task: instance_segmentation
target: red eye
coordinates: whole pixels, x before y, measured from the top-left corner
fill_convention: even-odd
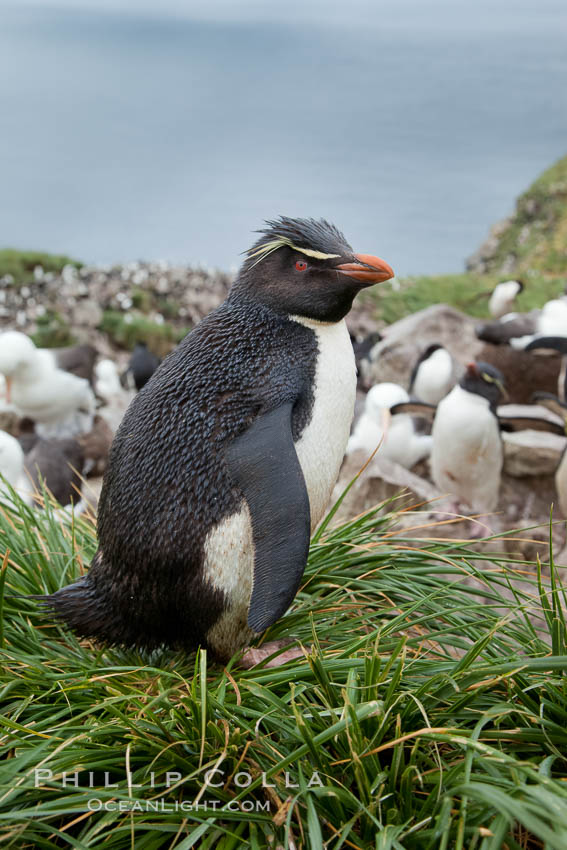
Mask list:
[[[307,268],[307,262],[299,260],[295,262],[295,266],[296,270],[301,271],[305,271]]]

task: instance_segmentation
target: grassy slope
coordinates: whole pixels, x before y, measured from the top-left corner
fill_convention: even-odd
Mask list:
[[[563,293],[567,280],[567,157],[564,157],[539,177],[519,199],[509,225],[500,236],[497,248],[489,261],[487,274],[468,273],[438,276],[424,276],[401,280],[398,292],[387,284],[373,289],[363,296],[386,322],[390,323],[435,303],[447,303],[471,315],[487,317],[488,298],[480,296],[502,279],[517,276],[525,280],[526,288],[517,302],[519,311],[526,311],[540,306],[547,300]],[[510,257],[515,258],[513,271],[502,275],[501,268]]]
[[[16,285],[20,285],[32,279],[35,266],[41,266],[45,272],[60,272],[65,265],[69,264],[81,267],[81,263],[64,255],[57,255],[35,251],[24,251],[8,248],[0,249],[0,277],[8,274],[12,276]]]
[[[394,290],[388,282],[359,296],[377,316],[389,324],[417,311],[438,303],[446,303],[469,315],[480,317],[488,317],[488,296],[494,286],[503,279],[502,275],[493,274],[481,275],[467,272],[459,274],[410,278],[398,280],[399,288]],[[565,278],[537,273],[529,276],[526,288],[517,300],[517,308],[521,313],[541,306],[545,301],[562,293],[565,286]]]
[[[370,514],[314,538],[303,585],[290,612],[269,630],[268,638],[293,637],[310,650],[307,657],[281,668],[249,671],[209,664],[205,653],[189,656],[165,651],[145,657],[133,652],[97,648],[49,622],[34,602],[9,595],[52,591],[82,572],[95,547],[93,528],[84,522],[65,530],[52,514],[1,512],[0,535],[7,550],[1,688],[0,831],[6,846],[22,848],[198,848],[279,847],[426,850],[564,849],[567,843],[567,653],[562,590],[528,581],[510,604],[502,595],[526,567],[494,558],[478,574],[479,555],[443,542],[422,544],[398,537],[389,529],[394,518]],[[184,799],[185,811],[137,812],[141,800],[163,800],[167,808]],[[212,767],[222,771],[223,785],[203,789],[204,773]],[[464,580],[476,574],[484,586],[482,603]],[[172,788],[165,788],[165,771],[177,771],[182,779]],[[51,770],[38,784],[34,783],[34,769]],[[119,788],[102,788],[105,770]],[[534,622],[550,633],[547,644],[535,630]],[[88,804],[109,806],[109,811],[89,812]],[[133,774],[130,789],[125,777],[127,765]],[[80,771],[79,787],[73,786],[73,772]],[[63,773],[72,779],[62,788]]]
[[[567,275],[567,155],[543,173],[517,201],[516,210],[509,225],[499,238],[499,245],[490,263],[491,269],[498,269],[510,254],[515,258],[515,269],[518,274],[532,271],[550,275]]]

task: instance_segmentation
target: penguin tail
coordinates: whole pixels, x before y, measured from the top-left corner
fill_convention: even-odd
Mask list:
[[[97,637],[103,632],[104,612],[104,606],[99,598],[94,584],[88,574],[82,578],[50,595],[34,597],[39,603],[44,612],[55,616],[56,619],[62,622],[82,637]]]

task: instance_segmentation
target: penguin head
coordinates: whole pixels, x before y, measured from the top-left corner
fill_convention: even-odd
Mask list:
[[[503,375],[499,370],[490,364],[481,361],[468,363],[464,374],[459,383],[462,389],[474,394],[479,395],[486,399],[489,403],[490,407],[494,410],[506,394]]]
[[[505,294],[511,297],[514,297],[518,295],[524,290],[525,286],[524,282],[519,279],[511,279],[498,283],[493,292],[499,292],[503,295]]]
[[[447,356],[450,360],[450,353],[439,343],[432,343],[426,347],[419,356],[416,361],[414,369],[416,374],[422,364],[434,357],[437,360],[445,359]],[[413,374],[412,380],[416,377]]]
[[[254,298],[278,312],[326,322],[337,322],[349,312],[354,298],[361,289],[392,278],[395,274],[386,262],[372,255],[356,254],[338,229],[324,220],[282,218],[266,222],[267,228],[260,230],[261,238],[246,252],[247,256],[233,288],[234,293]]]
[[[396,404],[408,402],[409,396],[405,389],[398,384],[387,382],[383,382],[374,385],[367,393],[365,401],[365,412],[379,422],[383,410],[388,410]]]

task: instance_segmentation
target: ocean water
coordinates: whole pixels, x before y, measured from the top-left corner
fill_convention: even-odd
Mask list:
[[[383,255],[399,274],[458,271],[492,224],[512,209],[516,196],[547,166],[567,152],[567,4],[562,0],[470,0],[354,0],[331,12],[320,0],[287,3],[119,2],[6,3],[0,0],[0,245],[64,252],[94,262],[163,258],[234,268],[264,219],[281,214],[326,217],[340,227],[356,250]]]

